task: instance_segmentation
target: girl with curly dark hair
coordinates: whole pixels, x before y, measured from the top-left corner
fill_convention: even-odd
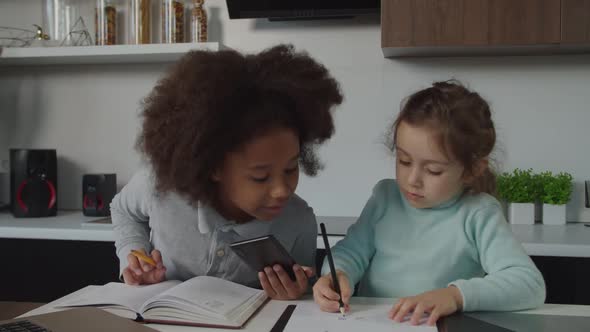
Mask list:
[[[142,131],[136,144],[150,166],[139,171],[113,200],[111,210],[122,277],[127,284],[152,284],[168,279],[185,280],[198,275],[216,276],[250,286],[262,287],[272,299],[294,299],[300,297],[307,289],[315,258],[317,227],[313,210],[295,192],[301,167],[306,174],[314,176],[321,167],[313,149],[333,135],[334,129],[331,109],[343,101],[339,86],[326,68],[304,53],[296,52],[290,45],[280,45],[253,55],[243,55],[233,50],[211,51],[193,51],[184,56],[156,86],[144,102]],[[253,271],[227,247],[230,243],[267,234],[273,234],[298,263],[292,267],[297,280],[292,280],[279,265],[268,267],[262,272]],[[130,254],[133,249],[149,253],[156,263],[155,268]]]

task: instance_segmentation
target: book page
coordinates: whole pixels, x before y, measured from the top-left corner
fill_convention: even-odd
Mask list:
[[[312,302],[298,304],[284,330],[286,332],[304,331],[315,332],[345,332],[349,331],[392,332],[437,332],[436,326],[429,326],[424,324],[413,326],[407,321],[399,323],[389,319],[387,315],[391,308],[391,304],[357,304],[351,305],[351,311],[342,317],[340,313],[329,313],[321,311],[318,305]]]
[[[264,291],[248,287],[219,278],[206,276],[200,276],[188,280],[170,289],[156,297],[157,301],[148,304],[144,311],[160,306],[174,307],[208,316],[213,318],[224,319],[228,319],[228,313],[238,314],[242,310],[242,306],[247,306],[252,303],[254,297],[262,296]]]
[[[179,281],[165,281],[160,283],[149,285],[134,286],[116,282],[112,282],[102,286],[94,288],[90,291],[84,293],[79,296],[71,298],[59,304],[60,307],[93,306],[121,308],[126,308],[135,312],[139,313],[142,306],[147,301],[156,295],[180,283]]]

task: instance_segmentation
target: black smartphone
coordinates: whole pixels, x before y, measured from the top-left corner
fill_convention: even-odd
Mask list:
[[[291,257],[289,253],[272,234],[259,237],[235,242],[230,244],[230,248],[249,266],[254,270],[258,272],[263,271],[265,267],[280,264],[292,280],[296,280],[292,265],[296,264],[295,260]]]

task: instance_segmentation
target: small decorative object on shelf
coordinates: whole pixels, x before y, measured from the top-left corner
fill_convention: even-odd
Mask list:
[[[128,0],[128,44],[147,44],[151,43],[151,0]]]
[[[208,37],[207,34],[207,14],[204,8],[204,0],[193,0],[193,7],[191,11],[190,42],[207,42]]]
[[[44,42],[50,39],[48,35],[44,32],[43,28],[38,25],[34,24],[35,30],[21,29],[22,28],[0,26],[0,47],[27,47],[36,44],[40,41]]]
[[[161,14],[162,28],[162,43],[180,43],[184,42],[184,17],[185,6],[183,1],[179,0],[162,0]]]
[[[96,0],[95,17],[96,39],[96,45],[116,45],[117,25],[117,9],[114,1],[108,0]]]

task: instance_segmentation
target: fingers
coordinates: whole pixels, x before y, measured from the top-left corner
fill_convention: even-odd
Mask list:
[[[270,283],[267,276],[266,277],[266,273],[261,271],[262,272],[258,272],[258,277],[262,287],[266,294],[272,299],[277,299],[277,294]]]
[[[402,302],[399,309],[393,318],[393,320],[397,321],[398,322],[402,322],[406,315],[415,308],[416,304],[416,302],[412,299],[405,298],[400,300]]]
[[[413,325],[417,325],[421,323],[420,322],[424,314],[426,308],[424,304],[422,303],[418,303],[415,307],[413,311],[413,313],[410,319],[410,323]]]
[[[318,279],[318,280],[313,287],[313,293],[315,302],[317,303],[322,311],[331,312],[339,312],[339,304],[338,302],[339,296],[332,288],[331,278],[327,275]]]
[[[297,290],[299,296],[301,294],[307,290],[308,284],[308,273],[305,269],[305,267],[303,267],[297,264],[293,265],[293,270],[296,277],[296,281],[295,282],[297,287],[296,292]],[[308,271],[312,269],[308,268],[306,269],[310,269]]]
[[[400,307],[401,309],[402,301],[400,300],[398,300],[393,306],[388,315],[389,318],[392,319],[394,318],[399,311]]]
[[[128,268],[132,270],[136,275],[141,275],[143,271],[140,264],[139,260],[133,255],[130,252],[127,257],[128,264]]]
[[[428,317],[427,325],[431,325],[431,326],[435,325],[438,319],[440,318],[441,314],[439,309],[438,308],[434,308],[431,313],[429,319]]]
[[[314,276],[315,276],[315,269],[307,266],[301,266],[301,267],[304,271],[306,276],[308,279]]]
[[[264,271],[269,282],[271,286],[277,295],[277,299],[286,299],[288,295],[286,290],[283,286],[283,285],[281,281],[277,275],[274,268],[269,267],[265,267]],[[290,279],[282,269],[281,270],[289,281],[290,283]]]
[[[140,280],[139,279],[129,267],[128,267],[123,270],[123,279],[126,284],[133,285],[138,285],[140,284]]]
[[[157,283],[165,280],[166,269],[163,264],[161,254],[159,250],[153,250],[151,255],[157,265],[155,267],[139,259],[130,253],[127,257],[128,261],[128,267],[123,272],[123,277],[125,282],[132,285],[149,284]],[[141,248],[138,251],[145,253]]]
[[[164,267],[162,259],[161,252],[158,250],[154,249],[151,253],[151,257],[153,258],[157,265],[157,269],[158,267],[160,269]]]

